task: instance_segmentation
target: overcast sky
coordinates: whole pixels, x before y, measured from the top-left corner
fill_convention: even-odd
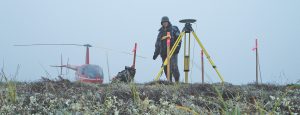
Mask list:
[[[209,0],[205,1],[201,0],[194,0],[190,1],[186,0],[179,1],[173,0],[146,0],[65,0],[0,0],[0,50],[1,68],[3,64],[6,74],[13,75],[17,69],[17,65],[20,64],[20,69],[16,80],[25,81],[34,81],[39,80],[41,76],[46,76],[46,70],[51,75],[50,78],[55,78],[58,74],[58,69],[48,66],[60,64],[60,55],[63,54],[64,62],[69,58],[69,64],[79,65],[83,64],[85,59],[85,50],[83,47],[71,46],[53,46],[15,47],[14,44],[51,43],[69,43],[84,44],[88,43],[94,46],[110,48],[120,51],[131,52],[135,42],[138,42],[138,55],[147,57],[146,59],[138,58],[136,66],[137,70],[135,81],[141,83],[152,81],[160,68],[161,62],[160,56],[156,61],[152,60],[155,42],[160,26],[160,21],[162,16],[168,16],[173,24],[182,29],[184,25],[177,21],[186,18],[193,18],[197,20],[196,24],[193,24],[193,28],[209,53],[226,81],[235,84],[245,84],[255,81],[255,53],[251,50],[254,46],[255,38],[259,39],[259,48],[262,76],[263,83],[277,83],[281,84],[295,82],[300,79],[300,52],[298,51],[300,48],[300,0]],[[132,56],[120,53],[112,52],[108,52],[110,73],[113,76],[126,67],[132,65]],[[192,38],[191,50],[194,61],[190,82],[201,82],[200,61],[200,49]],[[91,50],[91,59],[90,63],[100,65],[104,70],[105,78],[105,82],[108,82],[108,78],[106,54],[105,50],[93,47]],[[220,80],[209,64],[205,59],[205,81],[209,83],[219,82]],[[179,67],[181,74],[180,80],[184,82],[183,63],[183,50],[180,51],[179,58]],[[74,72],[70,71],[66,77],[70,79],[74,79]],[[163,75],[161,79],[166,79]]]

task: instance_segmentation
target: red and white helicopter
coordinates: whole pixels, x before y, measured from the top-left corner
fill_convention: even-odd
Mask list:
[[[86,44],[82,45],[78,44],[30,44],[28,45],[13,45],[16,46],[29,46],[46,45],[69,45],[78,46],[82,46],[86,47],[86,53],[85,60],[85,64],[77,66],[76,65],[72,65],[68,64],[64,65],[62,63],[62,59],[61,61],[61,65],[57,66],[51,66],[54,67],[60,67],[62,72],[62,68],[64,67],[75,71],[75,75],[77,80],[81,82],[90,83],[97,83],[102,84],[104,79],[103,68],[102,69],[99,65],[91,64],[90,63],[89,48],[92,47],[90,44]],[[131,67],[135,68],[136,54],[137,45],[136,42],[134,48],[133,53],[134,57],[133,61],[133,65]]]

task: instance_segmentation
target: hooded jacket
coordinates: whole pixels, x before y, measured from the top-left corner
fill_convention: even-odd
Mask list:
[[[162,41],[162,37],[167,35],[167,32],[170,32],[171,38],[170,40],[171,44],[170,51],[171,49],[175,43],[178,38],[178,37],[180,34],[180,32],[177,26],[172,26],[172,25],[170,22],[168,26],[166,29],[166,31],[162,26],[159,30],[159,31],[155,45],[155,48],[154,57],[157,57],[160,53],[161,57],[167,57],[167,39],[163,39]],[[174,54],[178,54],[181,46],[181,41],[180,41],[174,53]]]

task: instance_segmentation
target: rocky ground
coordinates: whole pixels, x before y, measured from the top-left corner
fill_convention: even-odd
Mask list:
[[[65,79],[51,80],[44,78],[37,82],[26,83],[12,82],[0,82],[0,114],[79,114],[77,115],[86,114],[134,114],[181,114],[245,114],[256,113],[265,114],[269,113],[280,114],[295,114],[300,113],[300,90],[299,85],[293,85],[281,86],[268,84],[258,85],[251,84],[245,85],[232,85],[228,83],[223,84],[173,84],[165,81],[153,82],[142,84],[136,84],[132,83],[128,84],[122,83],[104,84],[100,85],[90,84],[84,84],[76,82],[71,82]]]

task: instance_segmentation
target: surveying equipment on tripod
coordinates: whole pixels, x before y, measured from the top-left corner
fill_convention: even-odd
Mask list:
[[[179,21],[181,23],[185,23],[185,26],[180,34],[177,39],[175,43],[168,54],[168,57],[171,58],[174,53],[176,48],[183,37],[184,35],[184,65],[185,79],[185,83],[188,83],[188,74],[190,70],[190,46],[191,32],[192,34],[196,40],[198,44],[203,51],[203,52],[216,72],[222,83],[224,82],[224,80],[222,76],[218,70],[216,66],[210,57],[210,56],[207,51],[204,47],[204,46],[200,41],[193,29],[191,24],[197,21],[194,19],[184,19]],[[158,73],[155,79],[156,81],[159,80],[160,77],[163,70],[163,66]],[[164,62],[164,66],[167,66],[169,62],[170,61],[165,60]],[[187,35],[188,33],[188,37],[187,39]]]

